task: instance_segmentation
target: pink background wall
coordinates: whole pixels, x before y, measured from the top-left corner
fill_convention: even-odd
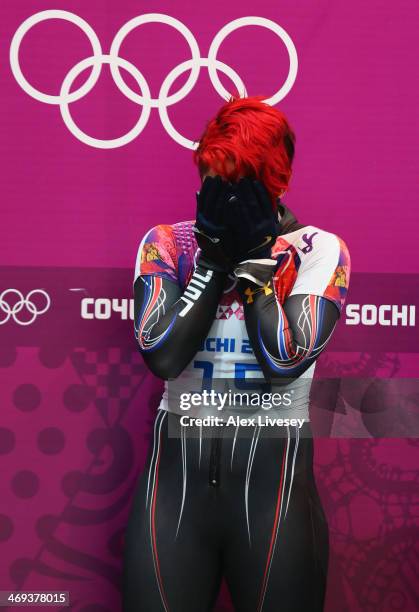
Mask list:
[[[29,315],[25,308],[6,320],[7,307],[0,309],[0,385],[3,400],[0,427],[0,551],[0,588],[69,590],[73,609],[83,612],[118,611],[122,539],[134,484],[144,459],[149,427],[162,386],[144,368],[134,344],[132,322],[122,309],[128,308],[137,247],[144,232],[154,224],[193,218],[198,177],[191,150],[176,142],[163,127],[157,108],[152,108],[147,125],[131,143],[110,150],[86,145],[67,130],[57,105],[42,103],[24,92],[10,69],[9,52],[14,32],[29,16],[52,7],[45,1],[5,1],[0,4],[2,113],[0,140],[2,194],[0,236],[0,291],[43,289],[51,299],[49,308],[26,326]],[[298,54],[298,72],[290,93],[276,105],[286,113],[298,136],[293,182],[285,201],[301,221],[339,234],[349,246],[354,271],[348,303],[418,305],[417,196],[418,83],[416,62],[419,7],[416,2],[273,1],[191,2],[88,1],[54,2],[53,8],[75,13],[92,27],[107,54],[117,31],[133,17],[154,11],[176,18],[192,31],[204,59],[217,32],[231,20],[250,15],[268,18],[286,30]],[[317,445],[316,472],[331,530],[331,562],[327,611],[413,610],[418,587],[413,568],[417,506],[417,438],[398,440],[322,440]],[[419,361],[417,327],[348,327],[343,316],[335,340],[319,365],[320,376],[415,378]],[[22,40],[19,55],[22,72],[33,87],[56,96],[68,71],[92,52],[86,36],[76,25],[55,19],[35,25]],[[283,42],[269,30],[250,25],[235,31],[223,43],[217,57],[240,75],[250,95],[270,96],[283,85],[290,66]],[[88,94],[70,105],[71,116],[82,131],[98,139],[113,139],[129,131],[139,118],[143,108],[125,97],[115,84],[106,65],[98,81]],[[155,99],[168,72],[191,56],[184,37],[167,25],[153,22],[130,32],[118,53],[141,71]],[[192,92],[167,110],[176,131],[192,141],[198,139],[207,121],[223,102],[203,67]],[[119,305],[108,318],[83,318],[82,299],[117,298]],[[184,85],[188,71],[176,81],[169,93]],[[75,88],[85,81],[88,70],[76,79]],[[137,91],[134,80],[124,72],[127,84]],[[12,306],[18,294],[8,293],[7,303]],[[224,87],[231,88],[230,78],[220,75]],[[416,391],[410,404],[417,408],[419,397]],[[42,294],[33,299],[41,309]]]

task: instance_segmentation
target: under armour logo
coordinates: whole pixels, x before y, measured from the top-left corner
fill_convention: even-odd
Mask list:
[[[250,287],[246,288],[244,292],[247,297],[247,304],[253,303],[253,296],[257,293],[263,291],[264,291],[265,295],[269,295],[274,292],[273,291],[269,286],[271,282],[272,281],[267,281],[269,282],[265,284],[261,287],[255,290],[254,290]]]
[[[318,234],[318,232],[315,232],[309,236],[308,234],[303,234],[302,239],[305,244],[306,242],[306,246],[302,248],[298,247],[301,252],[305,254],[310,253],[313,249],[313,240],[314,236]]]

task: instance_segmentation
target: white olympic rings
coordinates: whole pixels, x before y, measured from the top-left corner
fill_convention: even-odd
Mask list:
[[[3,320],[0,320],[0,325],[4,324],[12,317],[16,323],[24,326],[30,324],[35,320],[37,316],[45,313],[49,309],[51,302],[49,295],[43,289],[34,289],[29,292],[25,298],[19,290],[12,288],[10,288],[3,291],[0,295],[0,310],[7,314]],[[39,310],[35,304],[30,298],[34,293],[38,293],[44,296],[46,303],[45,307]],[[16,316],[25,307],[32,314],[31,318],[26,321],[22,321]],[[15,293],[19,298],[13,306],[8,305],[10,304],[3,298],[9,293]]]
[[[296,79],[298,67],[298,59],[295,46],[291,38],[283,28],[270,19],[255,16],[238,18],[225,25],[217,34],[211,43],[207,58],[201,57],[197,41],[190,30],[179,20],[168,15],[157,13],[150,13],[135,17],[122,26],[113,39],[109,54],[103,54],[99,39],[90,25],[76,14],[62,10],[45,10],[32,15],[21,24],[13,36],[10,48],[10,63],[13,75],[20,86],[28,95],[41,102],[59,106],[64,123],[71,133],[80,141],[90,146],[105,149],[115,148],[126,145],[139,135],[147,123],[152,108],[157,108],[162,122],[167,132],[178,144],[193,150],[199,144],[182,136],[173,126],[168,115],[168,107],[182,100],[191,92],[199,77],[201,67],[207,67],[210,79],[217,93],[225,100],[230,99],[230,94],[221,83],[218,74],[219,69],[231,79],[241,97],[248,95],[244,83],[233,69],[216,58],[222,43],[229,34],[242,27],[251,25],[264,27],[276,34],[285,45],[289,58],[289,71],[285,82],[271,97],[264,100],[267,104],[275,105],[288,94]],[[49,19],[59,19],[68,21],[79,27],[87,36],[92,48],[92,55],[73,66],[63,80],[59,95],[47,94],[34,88],[22,73],[19,61],[19,50],[23,38],[34,25]],[[109,64],[112,77],[119,90],[131,101],[143,107],[140,117],[134,127],[121,137],[107,140],[94,138],[84,133],[75,123],[70,114],[69,104],[82,98],[90,92],[99,78],[103,64]],[[158,98],[152,98],[148,84],[142,73],[131,63],[119,56],[120,47],[128,34],[141,25],[156,22],[171,26],[184,36],[191,52],[191,59],[181,63],[171,70],[161,85]],[[121,76],[120,68],[126,70],[134,78],[140,89],[141,95],[129,88]],[[191,71],[185,83],[176,93],[169,95],[170,88],[177,78],[187,70]],[[71,87],[78,75],[91,66],[92,69],[87,79],[77,90],[70,92]]]

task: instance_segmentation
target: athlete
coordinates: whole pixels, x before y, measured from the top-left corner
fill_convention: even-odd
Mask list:
[[[281,198],[289,186],[296,138],[285,116],[258,97],[230,99],[208,124],[194,155],[202,182],[197,198],[195,219],[169,225],[159,224],[146,233],[139,247],[134,276],[135,336],[138,347],[150,371],[167,382],[154,424],[153,442],[145,469],[138,482],[125,539],[123,582],[123,612],[204,612],[213,610],[222,578],[226,580],[235,609],[239,612],[317,612],[323,610],[328,564],[328,527],[313,477],[313,446],[309,422],[309,388],[317,360],[331,336],[345,300],[350,274],[350,258],[345,244],[339,237],[316,226],[300,224]],[[193,435],[188,435],[179,415],[170,411],[168,391],[171,379],[187,389],[189,381],[196,379],[233,379],[245,383],[258,379],[287,389],[297,382],[296,410],[304,416],[304,423],[276,427],[275,436],[269,427],[236,425],[233,435],[226,435],[226,428],[214,426],[204,436],[199,425]]]

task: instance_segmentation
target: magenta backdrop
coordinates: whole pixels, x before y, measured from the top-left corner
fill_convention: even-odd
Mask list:
[[[219,2],[99,0],[50,2],[5,0],[0,4],[2,118],[1,122],[2,212],[0,230],[0,291],[14,290],[0,296],[0,385],[2,396],[0,514],[0,589],[70,591],[71,609],[83,612],[113,612],[120,609],[121,550],[132,492],[146,452],[150,425],[162,385],[147,372],[135,347],[130,309],[131,285],[138,244],[145,231],[155,224],[193,218],[198,178],[191,151],[169,135],[154,107],[142,132],[127,144],[111,149],[90,146],[74,136],[65,125],[58,106],[29,97],[10,68],[9,53],[14,33],[31,15],[51,8],[73,12],[93,28],[106,55],[118,30],[133,17],[153,12],[175,17],[193,33],[204,59],[217,32],[234,19],[252,15],[272,20],[290,35],[298,56],[298,73],[289,93],[276,105],[286,113],[298,136],[292,187],[285,200],[300,220],[339,234],[351,251],[353,273],[348,303],[418,305],[418,120],[417,41],[419,6],[417,2],[276,1],[272,0]],[[417,439],[320,440],[316,446],[316,472],[332,535],[327,612],[414,610],[419,596],[415,552],[418,505],[417,484]],[[332,344],[319,363],[319,376],[416,378],[419,364],[416,322],[403,326],[360,325],[349,327],[344,315]],[[85,34],[71,22],[53,19],[35,25],[23,38],[19,52],[21,70],[33,88],[57,96],[67,71],[93,52]],[[272,96],[284,84],[290,66],[284,43],[266,27],[246,26],[227,36],[217,56],[241,77],[249,95]],[[144,110],[118,90],[106,65],[97,83],[88,94],[68,106],[76,126],[94,139],[115,139],[130,131]],[[192,56],[184,37],[168,25],[152,22],[129,33],[118,54],[141,71],[155,99],[168,72]],[[196,140],[222,102],[203,66],[198,81],[187,96],[167,108],[171,123],[184,139]],[[18,301],[34,289],[45,292],[31,295],[39,314]],[[182,73],[168,93],[176,91],[185,83],[189,72]],[[84,84],[88,70],[76,79],[71,91]],[[216,610],[230,610],[225,593]],[[134,79],[123,72],[126,83],[138,92]],[[221,74],[223,86],[233,88],[228,76]],[[418,393],[408,401],[417,409]]]

